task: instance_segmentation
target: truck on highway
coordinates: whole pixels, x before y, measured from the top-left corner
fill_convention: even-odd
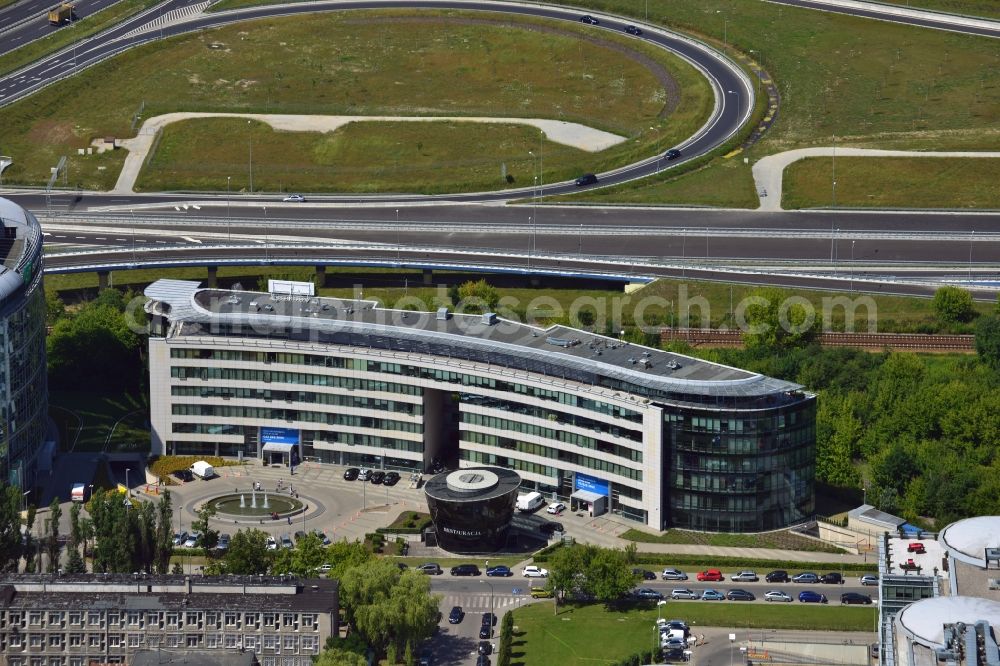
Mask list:
[[[48,15],[48,20],[51,25],[61,25],[72,21],[75,15],[75,5],[64,2],[49,10]]]

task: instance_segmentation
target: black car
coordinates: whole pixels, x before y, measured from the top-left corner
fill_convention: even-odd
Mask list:
[[[450,571],[450,575],[455,576],[475,576],[477,577],[481,575],[479,568],[473,564],[463,564],[452,567]]]
[[[463,609],[459,606],[454,606],[450,612],[448,620],[450,624],[459,624],[464,617],[464,613]]]
[[[584,15],[578,20],[581,22],[592,25],[600,25],[599,20],[595,18],[590,15]]]
[[[656,600],[658,601],[663,599],[663,594],[656,590],[649,588],[638,588],[632,591],[631,595],[635,598],[643,600]]]
[[[477,658],[476,666],[490,666],[490,661],[488,656],[484,655],[479,655]]]
[[[726,598],[731,601],[754,601],[756,596],[748,591],[740,589],[732,589],[727,593]]]
[[[369,479],[371,483],[377,485],[382,484],[385,478],[386,473],[382,471],[374,471]]]
[[[644,580],[657,580],[657,575],[653,572],[645,569],[639,568],[632,568],[632,574],[636,576],[640,576]]]
[[[682,156],[681,150],[676,149],[671,149],[666,152],[665,156],[668,161],[671,161],[678,158]]]
[[[416,568],[416,571],[418,571],[428,575],[438,575],[444,573],[440,566],[436,563],[426,563]]]
[[[854,604],[858,604],[869,605],[873,603],[871,596],[853,592],[841,594],[841,604],[847,605]]]
[[[824,584],[843,584],[844,582],[842,575],[839,573],[834,572],[832,573],[827,573],[821,576],[820,582]]]
[[[628,25],[625,29],[625,32],[631,35],[639,36],[643,34],[642,30],[636,26],[632,25]]]
[[[482,624],[479,633],[479,639],[490,639],[492,635],[492,626],[486,624]]]
[[[181,469],[171,473],[172,476],[183,482],[189,482],[194,480],[194,476],[192,472],[188,469]]]
[[[388,486],[393,486],[400,481],[400,474],[394,471],[391,471],[386,473],[383,481],[383,485]]]
[[[786,583],[789,581],[789,577],[787,571],[783,570],[776,570],[767,574],[765,578],[766,582],[777,583]]]
[[[579,177],[575,180],[575,185],[579,187],[598,183],[598,179],[595,174],[591,173],[587,173]]]
[[[353,481],[357,479],[360,472],[359,468],[352,467],[347,469],[346,469],[343,475],[344,480]]]
[[[492,644],[488,641],[480,641],[478,648],[478,655],[490,655],[492,652]]]
[[[481,621],[482,626],[495,626],[497,621],[497,617],[491,612],[487,612],[482,614]]]
[[[542,523],[539,527],[540,531],[545,534],[551,534],[558,531],[560,532],[563,531],[563,526],[561,523],[550,521]]]

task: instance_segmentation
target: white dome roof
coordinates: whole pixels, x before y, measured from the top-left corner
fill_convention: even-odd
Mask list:
[[[960,561],[980,567],[985,567],[985,549],[990,548],[1000,548],[1000,516],[979,516],[958,521],[947,526],[940,532],[938,540],[951,556]]]
[[[897,623],[909,634],[911,639],[930,648],[943,646],[944,637],[943,624],[961,622],[971,625],[980,620],[989,622],[995,628],[1000,627],[1000,602],[981,598],[956,596],[957,597],[938,597],[921,600],[908,605],[898,612]]]

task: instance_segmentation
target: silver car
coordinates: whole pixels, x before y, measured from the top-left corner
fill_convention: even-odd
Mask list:
[[[758,575],[753,571],[740,571],[732,576],[731,580],[735,582],[757,582],[759,579]]]
[[[859,581],[861,585],[866,586],[877,586],[879,583],[879,579],[878,575],[871,574],[867,574],[860,577]]]
[[[690,589],[684,588],[676,588],[671,591],[670,598],[675,600],[680,599],[689,599],[694,600],[699,598],[699,594]]]
[[[793,600],[791,596],[784,592],[779,590],[770,590],[765,593],[764,596],[765,601],[770,602],[792,602]]]
[[[688,580],[688,575],[680,570],[668,568],[662,572],[662,580]]]

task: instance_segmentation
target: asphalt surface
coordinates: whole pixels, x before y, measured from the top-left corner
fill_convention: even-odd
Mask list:
[[[72,23],[57,26],[49,24],[47,17],[49,9],[59,5],[61,0],[21,0],[0,10],[0,54],[7,53],[38,39],[43,38],[59,30],[73,30]],[[74,22],[85,18],[119,2],[121,0],[70,0],[76,5]]]
[[[160,38],[182,34],[243,20],[280,16],[293,16],[322,11],[379,8],[425,8],[496,12],[577,22],[583,13],[579,10],[551,7],[512,5],[495,2],[464,2],[457,0],[393,0],[378,2],[361,0],[356,2],[317,2],[277,7],[266,6],[227,11],[128,37],[124,36],[136,25],[156,15],[147,15],[147,19],[134,19],[127,24],[90,39],[71,55],[66,51],[42,60],[11,76],[0,79],[0,107],[23,98],[50,83],[138,45]],[[738,68],[707,47],[680,36],[647,30],[639,39],[661,46],[696,64],[715,89],[717,102],[713,115],[705,126],[693,137],[680,144],[685,156],[668,163],[659,156],[600,175],[600,186],[607,186],[650,175],[667,166],[677,165],[712,150],[726,141],[748,120],[753,103],[753,86]],[[430,197],[387,195],[376,197],[354,197],[353,200],[389,200],[410,201],[429,198],[457,201],[499,201],[532,193],[534,187],[513,191],[476,193]],[[561,194],[579,189],[570,182],[540,186],[537,190],[543,195]],[[608,20],[592,28],[596,30],[623,31],[627,23]],[[170,2],[170,6],[185,6],[188,2]]]
[[[861,9],[853,7],[845,7],[807,0],[767,0],[773,3],[853,16],[927,28],[995,38],[1000,38],[1000,28],[981,27],[964,25],[957,25],[947,20],[946,16],[942,15],[942,19],[926,18],[911,16],[902,16],[878,10],[877,8],[867,9]],[[922,9],[914,7],[911,9]]]

